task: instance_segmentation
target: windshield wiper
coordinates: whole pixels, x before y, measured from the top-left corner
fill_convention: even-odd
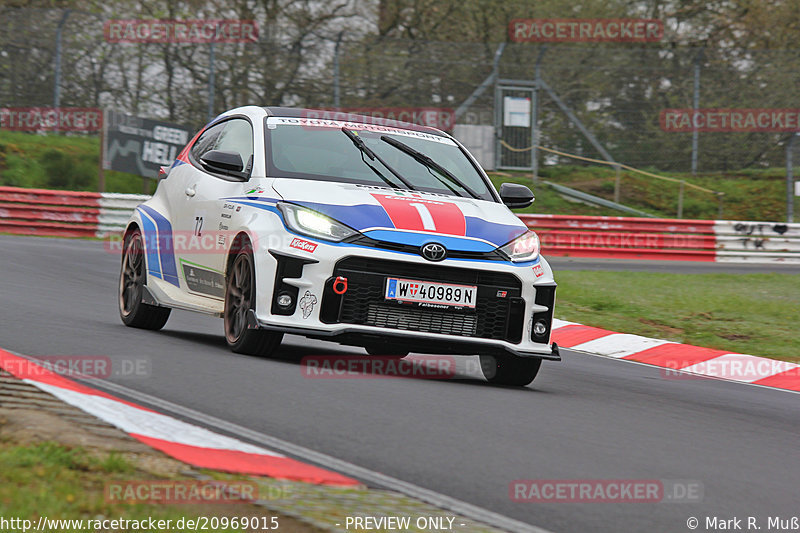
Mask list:
[[[391,145],[407,154],[428,168],[436,171],[447,178],[460,187],[476,199],[481,199],[481,196],[479,195],[467,185],[448,170],[428,156],[422,153],[400,141],[382,134],[381,140]],[[446,186],[448,184],[440,179]]]
[[[413,186],[394,169],[390,166],[381,158],[371,150],[357,134],[343,126],[341,129],[351,140],[361,153],[362,159],[383,181],[395,188],[400,188],[376,168],[364,159],[365,155],[371,160],[377,160],[386,168],[407,188],[411,190],[416,190]]]

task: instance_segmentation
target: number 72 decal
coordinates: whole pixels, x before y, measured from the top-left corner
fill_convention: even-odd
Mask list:
[[[466,226],[466,220],[458,206],[454,203],[408,196],[399,196],[373,194],[389,216],[395,228],[404,230],[433,232],[461,236],[465,236]]]

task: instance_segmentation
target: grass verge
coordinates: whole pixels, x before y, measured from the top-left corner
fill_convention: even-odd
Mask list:
[[[797,321],[800,316],[800,276],[791,274],[679,274],[628,272],[560,271],[555,273],[558,284],[556,314],[559,318],[615,331],[784,360],[800,363],[800,347]]]
[[[107,483],[152,482],[163,478],[154,478],[152,474],[142,471],[122,456],[113,452],[103,457],[98,457],[79,447],[70,447],[54,442],[20,445],[7,439],[0,442],[0,515],[7,520],[14,518],[30,520],[35,528],[41,516],[51,521],[60,520],[70,521],[83,520],[84,528],[89,521],[122,519],[147,524],[149,520],[171,520],[172,530],[179,521],[201,517],[249,517],[264,516],[268,511],[246,503],[188,504],[181,505],[110,503],[106,501],[104,489]],[[82,531],[74,522],[60,524],[58,531]],[[312,533],[316,528],[293,525],[287,531]],[[131,531],[141,529],[128,522],[113,531]],[[215,531],[257,531],[251,528],[242,529],[218,527]]]

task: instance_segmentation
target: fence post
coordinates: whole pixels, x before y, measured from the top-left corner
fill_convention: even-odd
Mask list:
[[[699,107],[700,77],[700,72],[701,62],[703,58],[703,48],[701,48],[694,58],[694,71],[693,94],[693,108],[694,112],[693,117],[693,123]],[[698,159],[699,131],[693,127],[692,136],[691,175],[696,175],[697,171]]]
[[[532,149],[531,158],[533,181],[534,185],[538,184],[539,180],[538,171],[538,146],[540,143],[539,118],[540,106],[540,96],[539,92],[541,77],[541,62],[548,46],[543,45],[539,50],[535,67],[535,77],[533,110],[532,133]]]
[[[786,181],[787,223],[793,223],[794,199],[793,157],[792,151],[793,149],[794,140],[796,133],[791,133],[786,145]]]
[[[213,41],[209,45],[209,67],[208,90],[208,121],[210,122],[214,117],[215,83],[215,45]]]
[[[334,108],[339,109],[340,107],[340,56],[340,47],[344,32],[345,31],[340,31],[337,36],[334,48],[334,62],[333,66],[334,72]]]
[[[58,108],[60,105],[60,86],[61,70],[62,44],[63,28],[72,10],[68,8],[63,11],[63,13],[57,27],[55,56],[54,89],[54,108]]]
[[[615,165],[616,177],[615,175],[614,198],[614,203],[620,203],[621,187],[621,170],[619,165]]]
[[[680,181],[679,190],[678,201],[677,218],[679,219],[683,218],[683,213],[684,191],[684,187],[685,181]]]

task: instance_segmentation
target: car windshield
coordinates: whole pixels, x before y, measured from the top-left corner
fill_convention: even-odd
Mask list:
[[[271,176],[356,183],[407,188],[403,180],[417,190],[456,196],[472,197],[470,190],[481,199],[493,201],[493,197],[482,175],[456,143],[448,138],[418,131],[405,130],[387,126],[335,121],[322,121],[313,119],[270,117],[266,119],[266,143],[268,172]],[[442,173],[382,139],[382,136],[396,140],[430,158],[457,179],[461,185]],[[363,154],[352,138],[342,131],[343,127],[357,135],[372,154]],[[376,155],[374,160],[368,155]]]

